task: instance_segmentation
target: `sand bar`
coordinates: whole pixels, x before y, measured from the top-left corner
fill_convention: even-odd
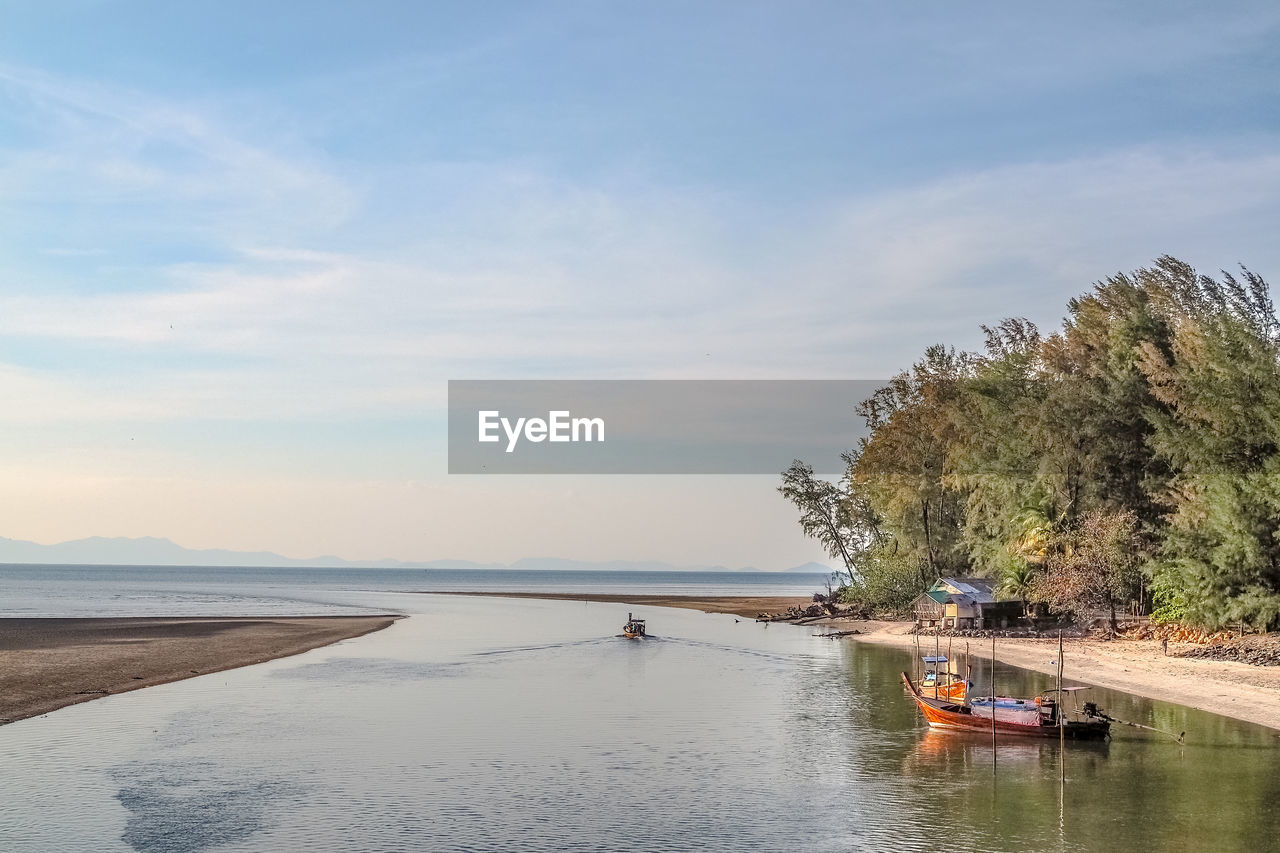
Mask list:
[[[11,722],[100,697],[292,655],[390,626],[399,616],[266,617],[24,618],[0,619],[0,723]]]
[[[782,596],[741,597],[737,596],[699,596],[640,594],[632,595],[622,594],[515,592],[423,592],[429,594],[583,601],[683,608],[710,613],[730,614],[753,619],[762,612],[781,613],[793,606],[806,606],[814,602],[811,596],[786,597]]]
[[[1068,683],[1090,684],[1199,709],[1280,730],[1280,667],[1262,667],[1242,663],[1173,657],[1178,652],[1193,647],[1187,643],[1169,643],[1170,656],[1165,656],[1156,640],[1126,640],[1066,639],[1064,661]],[[679,607],[752,618],[762,611],[778,613],[793,605],[811,604],[811,597],[761,597],[543,593],[467,593],[478,595],[625,603],[633,605]],[[833,642],[858,641],[915,650],[915,639],[909,622],[870,621],[834,618],[806,622],[805,627],[820,633],[855,630],[860,633]],[[996,658],[1003,663],[1048,674],[1056,673],[1057,639],[998,639]],[[972,654],[990,655],[990,639],[970,639]],[[933,639],[921,637],[921,644],[932,649]],[[962,650],[966,639],[954,638]]]

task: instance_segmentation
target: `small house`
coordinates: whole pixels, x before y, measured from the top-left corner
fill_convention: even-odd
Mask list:
[[[982,578],[941,578],[912,603],[917,627],[949,629],[979,629],[993,627],[1006,627],[1021,615],[1022,603],[1017,600],[997,600],[993,580]]]

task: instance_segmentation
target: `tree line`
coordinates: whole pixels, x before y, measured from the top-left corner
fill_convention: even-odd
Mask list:
[[[1280,327],[1266,281],[1247,269],[1212,278],[1167,255],[1144,269],[1107,278],[1069,302],[1061,328],[1046,335],[1025,319],[1007,319],[984,329],[986,346],[976,354],[937,344],[856,408],[870,434],[844,456],[845,473],[837,483],[815,477],[812,467],[797,460],[783,475],[779,491],[799,509],[802,528],[843,565],[842,597],[881,611],[905,611],[916,596],[941,576],[974,575],[996,578],[1005,594],[1075,613],[1143,606],[1157,619],[1216,627],[1243,622],[1260,629],[1280,627]]]

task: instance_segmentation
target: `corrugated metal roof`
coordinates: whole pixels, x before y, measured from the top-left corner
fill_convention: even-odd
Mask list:
[[[993,583],[990,579],[964,577],[966,578],[943,578],[938,580],[930,590],[928,594],[933,595],[934,591],[945,591],[950,593],[968,596],[976,603],[985,604],[995,603],[997,599],[993,591]]]

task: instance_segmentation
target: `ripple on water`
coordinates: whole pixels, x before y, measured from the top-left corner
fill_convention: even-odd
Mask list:
[[[262,830],[269,810],[278,809],[298,788],[285,777],[249,776],[241,769],[232,772],[224,765],[209,761],[173,763],[161,761],[138,761],[119,766],[111,773],[120,786],[115,798],[129,811],[122,840],[139,853],[169,853],[173,851],[201,851],[245,839]]]
[[[1104,751],[1070,748],[1066,807],[1059,803],[1057,744],[1000,745],[999,783],[993,786],[988,740],[927,733],[898,676],[912,661],[911,653],[811,639],[805,631],[761,627],[684,612],[661,613],[662,642],[616,641],[617,609],[571,603],[457,602],[343,646],[113,697],[0,729],[0,853],[135,851],[307,851],[313,853],[400,851],[741,851],[1019,850],[1028,853],[1110,849],[1270,849],[1279,830],[1274,737],[1163,705],[1173,724],[1201,732],[1202,747],[1120,737]],[[1002,682],[1028,695],[1045,686],[1040,676],[1002,673]],[[1123,695],[1100,693],[1116,714],[1143,720]]]
[[[323,683],[413,682],[443,678],[454,678],[468,675],[473,667],[464,662],[436,662],[405,660],[390,658],[368,658],[334,657],[319,662],[303,664],[273,671],[271,677],[281,679],[305,680]]]

